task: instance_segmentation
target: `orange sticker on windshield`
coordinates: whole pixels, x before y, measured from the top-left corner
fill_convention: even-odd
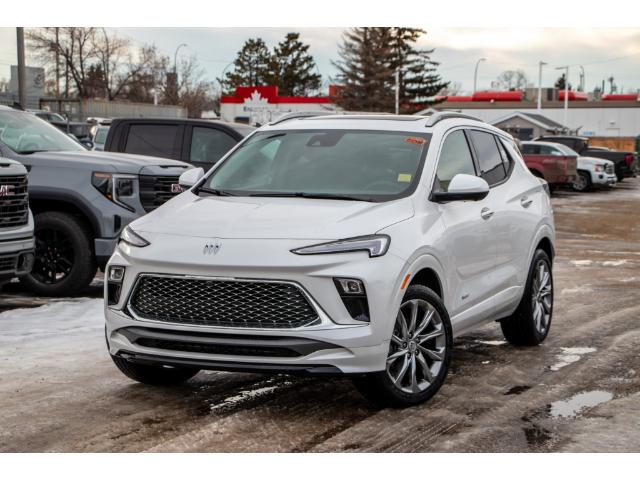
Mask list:
[[[405,142],[417,145],[423,145],[426,143],[426,139],[418,137],[408,137],[404,139]]]

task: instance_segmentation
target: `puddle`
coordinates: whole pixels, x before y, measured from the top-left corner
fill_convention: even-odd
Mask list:
[[[532,388],[528,385],[518,385],[511,388],[506,392],[502,395],[518,395]]]
[[[556,356],[557,361],[558,362],[548,368],[552,371],[557,371],[564,367],[576,362],[580,360],[583,355],[590,353],[596,352],[596,349],[591,347],[562,347],[562,353]]]
[[[550,415],[555,418],[568,418],[575,417],[581,414],[585,409],[592,408],[600,404],[607,402],[613,398],[613,394],[609,392],[596,390],[596,391],[585,392],[577,394],[566,400],[562,400],[554,402],[550,405]]]

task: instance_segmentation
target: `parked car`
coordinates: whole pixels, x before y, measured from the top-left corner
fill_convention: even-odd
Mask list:
[[[559,186],[572,186],[577,177],[577,162],[578,154],[570,149],[561,144],[557,144],[549,142],[521,141],[520,146],[525,163],[534,175],[547,181],[550,185],[552,189]]]
[[[97,126],[95,129],[92,140],[93,144],[93,150],[104,151],[104,147],[106,140],[110,127],[108,126]]]
[[[185,193],[126,227],[108,266],[105,288],[106,335],[109,351],[118,369],[135,381],[152,384],[175,384],[189,379],[201,369],[352,374],[357,387],[370,398],[384,404],[409,406],[429,399],[440,388],[450,367],[453,337],[499,318],[505,338],[514,344],[537,345],[548,336],[553,310],[552,264],[554,253],[554,224],[547,184],[531,175],[509,134],[482,122],[454,112],[440,112],[431,116],[339,115],[308,117],[291,115],[263,127],[232,150],[205,175],[202,169],[190,169],[179,178]]]
[[[213,165],[230,149],[255,129],[247,125],[210,120],[198,119],[161,119],[121,118],[113,120],[106,140],[105,151],[139,154],[185,161],[197,167],[201,167],[207,170]]]
[[[625,178],[635,176],[638,167],[637,152],[624,152],[616,151],[601,147],[596,147],[589,145],[589,137],[565,135],[549,135],[536,138],[534,141],[538,141],[559,143],[567,146],[582,156],[590,157],[603,158],[614,162],[617,179],[619,183]]]
[[[190,167],[182,162],[141,156],[89,151],[50,124],[25,111],[0,106],[0,156],[10,158],[23,164],[29,171],[29,200],[35,219],[36,248],[34,265],[31,274],[21,277],[21,281],[34,292],[43,295],[74,295],[84,290],[94,277],[98,267],[103,268],[114,249],[122,228],[130,222],[161,205],[179,192],[178,176]]]
[[[615,172],[615,164],[611,161],[600,158],[579,156],[577,166],[577,177],[573,184],[574,191],[585,191],[594,186],[607,187],[614,186],[617,182],[617,178]]]
[[[34,219],[29,209],[28,186],[28,174],[26,168],[19,163],[5,158],[0,157],[0,286],[14,277],[28,274],[32,268],[34,257]]]
[[[57,113],[44,110],[27,110],[31,113],[53,125],[61,131],[65,133],[73,135],[86,149],[93,149],[93,144],[91,138],[90,125],[85,122],[75,122],[69,121],[64,117]]]

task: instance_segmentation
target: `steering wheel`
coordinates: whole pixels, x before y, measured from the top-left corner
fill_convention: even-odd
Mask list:
[[[371,190],[376,190],[376,187],[383,186],[388,186],[392,187],[391,190],[393,191],[397,189],[397,183],[389,180],[377,180],[365,186],[364,189],[368,191]]]

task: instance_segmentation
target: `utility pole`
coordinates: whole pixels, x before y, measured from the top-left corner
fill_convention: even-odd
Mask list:
[[[25,56],[24,33],[23,27],[16,27],[17,39],[17,49],[18,71],[18,81],[19,101],[20,105],[23,109],[27,108],[26,79]]]
[[[543,66],[548,64],[546,62],[540,61],[539,64],[539,71],[538,86],[537,105],[537,109],[539,113],[542,109],[542,70]]]
[[[400,88],[400,70],[398,67],[395,71],[395,114],[397,115],[399,114],[399,110]]]
[[[560,67],[557,67],[556,70],[565,70],[564,101],[564,128],[568,128],[567,122],[568,120],[568,96],[569,74],[569,66],[564,66]]]
[[[477,77],[478,69],[480,62],[486,61],[486,58],[480,58],[476,63],[474,72],[474,76],[473,93],[475,93],[477,89]]]

